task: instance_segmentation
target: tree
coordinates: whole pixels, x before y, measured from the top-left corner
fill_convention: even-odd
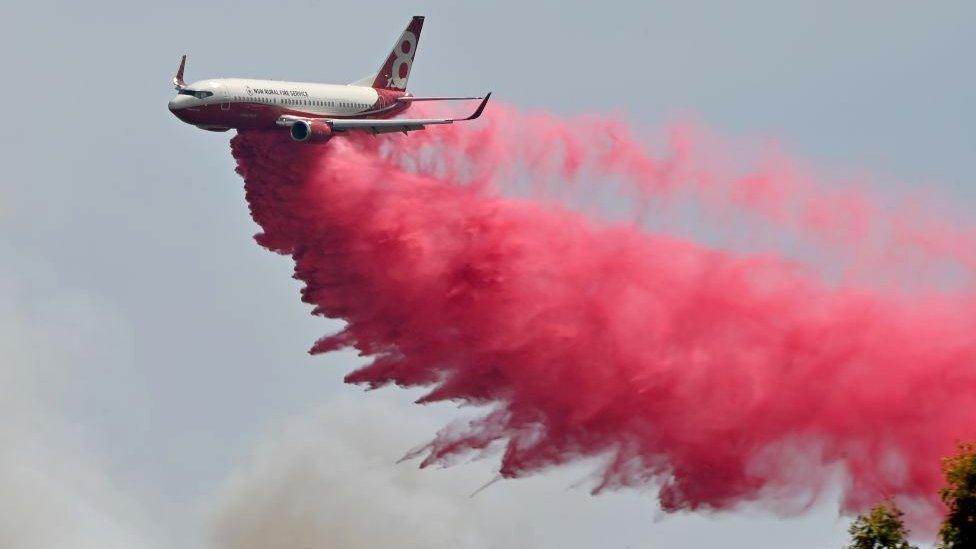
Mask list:
[[[846,549],[918,549],[906,541],[908,531],[903,524],[903,513],[892,501],[884,501],[873,507],[869,513],[859,515],[848,530],[853,539]]]
[[[957,455],[943,459],[942,468],[946,484],[940,491],[940,495],[948,511],[940,530],[939,535],[941,541],[938,547],[945,549],[959,549],[976,547],[976,443],[960,443]]]

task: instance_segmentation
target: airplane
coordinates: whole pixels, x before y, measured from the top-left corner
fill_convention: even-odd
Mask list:
[[[416,97],[405,91],[425,17],[414,16],[377,73],[346,85],[226,78],[203,80],[187,85],[183,78],[186,61],[185,54],[173,79],[177,94],[168,104],[169,109],[178,119],[202,129],[212,131],[287,128],[293,140],[308,143],[324,143],[336,135],[352,131],[359,131],[374,134],[420,130],[429,125],[445,124],[477,119],[484,111],[491,94],[480,97]],[[408,109],[415,101],[450,101],[454,100],[482,100],[473,114],[463,118],[392,118]]]

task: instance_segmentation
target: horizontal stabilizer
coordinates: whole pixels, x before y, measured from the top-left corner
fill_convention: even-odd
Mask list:
[[[356,81],[346,84],[350,86],[355,86],[370,87],[377,76],[376,72],[371,74],[366,76]]]

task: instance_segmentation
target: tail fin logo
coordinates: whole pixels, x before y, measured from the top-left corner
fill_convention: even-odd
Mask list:
[[[399,41],[393,52],[395,58],[392,64],[389,78],[387,83],[388,87],[398,89],[405,89],[411,68],[412,62],[417,45],[417,37],[413,32],[405,31],[401,36]]]
[[[418,45],[424,20],[423,16],[415,16],[400,35],[373,80],[372,87],[379,89],[385,89],[399,91],[406,91],[407,83]]]

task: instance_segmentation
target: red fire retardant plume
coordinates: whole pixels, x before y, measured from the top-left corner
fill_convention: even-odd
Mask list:
[[[779,168],[720,183],[721,167],[694,165],[688,136],[673,138],[667,158],[652,158],[612,123],[581,119],[568,124],[540,115],[523,117],[519,135],[507,135],[508,112],[501,109],[485,124],[434,128],[409,137],[339,138],[319,147],[293,143],[280,133],[242,133],[231,141],[262,247],[294,257],[304,299],[317,314],[346,321],[345,330],[315,343],[314,354],[352,346],[373,361],[346,377],[349,383],[429,387],[421,402],[449,401],[490,407],[482,419],[443,429],[425,450],[424,464],[443,463],[468,452],[501,447],[500,476],[512,479],[586,457],[604,458],[596,489],[656,485],[664,509],[724,509],[744,501],[775,502],[801,494],[816,495],[839,470],[845,476],[844,505],[851,510],[889,496],[936,506],[940,457],[952,451],[956,440],[976,437],[976,304],[969,290],[884,291],[869,284],[824,279],[817,271],[772,252],[732,253],[623,222],[604,221],[527,193],[502,192],[508,177],[576,185],[584,178],[609,179],[637,200],[685,190],[728,201],[787,229],[828,236],[837,246],[910,245],[898,235],[917,234],[923,228],[878,224],[865,197],[824,192]],[[935,251],[964,263],[961,232]],[[822,213],[848,212],[847,217],[812,216],[795,205],[814,205]],[[929,251],[940,233],[930,232],[917,248]],[[701,190],[724,185],[722,193]]]

